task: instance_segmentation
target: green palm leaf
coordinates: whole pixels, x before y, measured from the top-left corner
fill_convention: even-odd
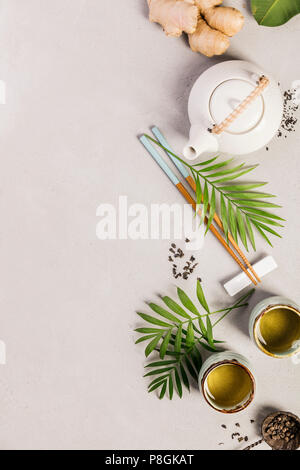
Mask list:
[[[207,182],[205,182],[203,197],[203,210],[201,218],[201,224],[203,222],[206,216],[207,211],[209,203],[209,195]]]
[[[223,194],[221,194],[221,218],[223,226],[224,233],[226,238],[228,244],[228,227],[227,210],[225,200]]]
[[[195,370],[187,356],[185,358],[185,362],[188,370],[193,379],[197,382],[198,380],[198,376]]]
[[[174,389],[172,376],[170,373],[169,378],[169,397],[171,401],[173,397],[173,391]]]
[[[232,158],[228,160],[209,167],[204,168],[206,169],[201,169],[201,173],[205,172],[209,172],[226,166],[233,161],[233,158]]]
[[[160,348],[160,358],[163,359],[164,359],[170,341],[171,335],[172,330],[170,329],[167,333],[163,340],[163,341]]]
[[[166,384],[166,380],[162,380],[158,382],[154,385],[148,389],[148,393],[150,393],[157,389],[158,388],[162,385]]]
[[[162,361],[158,361],[150,363],[145,366],[146,368],[153,367],[158,367],[166,365],[176,364],[178,362],[175,360],[160,360]]]
[[[183,305],[190,311],[196,315],[199,315],[199,313],[197,309],[193,303],[187,295],[182,289],[178,288],[177,291],[178,296]]]
[[[152,335],[147,335],[140,338],[134,343],[137,344],[138,344],[154,337],[156,337],[156,334],[150,334]]]
[[[285,219],[282,218],[272,213],[266,211],[253,208],[250,208],[250,207],[246,209],[243,209],[243,211],[249,213],[249,212],[258,215],[264,216],[264,217],[273,219],[278,220],[284,221]]]
[[[262,207],[277,208],[281,208],[282,206],[267,202],[267,201],[250,200],[244,199],[240,199],[234,202],[240,205],[238,206],[247,207]]]
[[[216,210],[216,201],[215,188],[213,188],[212,191],[210,203],[209,214],[207,225],[206,232],[207,233],[212,223]]]
[[[233,168],[217,172],[209,175],[209,176],[214,178],[217,177],[223,176],[235,173],[239,170],[245,166],[245,163],[243,163]]]
[[[251,191],[251,192],[244,191],[244,192],[235,191],[230,193],[230,198],[245,200],[254,199],[272,198],[277,196],[271,194],[258,192]]]
[[[147,357],[153,352],[163,335],[160,333],[148,344],[145,350],[145,356]]]
[[[161,392],[159,396],[159,399],[162,399],[164,396],[166,392],[167,386],[167,381],[165,381],[162,387]]]
[[[210,313],[210,311],[206,300],[204,294],[201,284],[198,278],[197,283],[197,295],[199,302],[201,305],[206,311],[206,312]]]
[[[137,313],[138,315],[146,321],[153,324],[165,327],[169,327],[173,326],[173,325],[162,321],[156,318],[149,315],[138,312]]]
[[[159,369],[158,369],[151,371],[144,375],[144,377],[155,375],[162,374],[171,370],[173,370],[173,367],[165,367],[167,368]]]
[[[185,318],[189,319],[191,318],[189,314],[187,314],[183,308],[168,296],[166,296],[162,298],[162,299],[167,306],[173,311],[179,315]]]
[[[169,373],[164,375],[163,375],[159,377],[158,377],[152,381],[151,382],[148,386],[148,389],[150,389],[153,385],[164,381],[164,379],[167,379],[169,375]]]
[[[180,325],[177,332],[175,342],[174,350],[179,353],[181,349],[182,337],[182,325]]]
[[[254,250],[256,250],[255,240],[253,231],[251,225],[251,224],[247,216],[245,218],[246,222],[248,235],[251,243]]]
[[[199,176],[197,176],[196,179],[196,212],[197,214],[200,209],[200,208],[202,200],[202,190]]]
[[[247,251],[248,251],[248,248],[246,230],[244,220],[241,212],[239,208],[237,208],[236,211],[237,221],[238,231],[241,239]]]
[[[269,227],[264,224],[260,223],[256,223],[256,226],[258,226],[262,229],[267,231],[272,234],[280,238],[282,238],[277,232],[273,230]]]
[[[254,226],[255,226],[258,231],[271,247],[273,247],[272,243],[271,242],[267,236],[264,232],[259,226],[260,225],[256,224],[253,220],[252,222]]]
[[[155,328],[138,328],[134,330],[139,333],[146,333],[144,334],[151,333],[158,333],[162,332],[163,334],[164,330]]]
[[[184,318],[184,321],[173,324],[169,324],[164,328],[139,328],[135,330],[144,335],[136,341],[138,343],[149,340],[144,352],[147,358],[150,355],[159,353],[159,357],[145,365],[146,372],[143,377],[151,377],[151,381],[147,388],[150,393],[160,388],[159,397],[163,399],[168,389],[168,397],[172,399],[175,387],[180,397],[182,397],[182,383],[189,391],[190,387],[189,375],[196,381],[198,380],[198,375],[202,365],[202,358],[199,346],[211,352],[219,351],[216,347],[217,343],[222,343],[222,341],[215,340],[213,336],[213,327],[218,323],[232,310],[241,306],[249,305],[245,303],[253,290],[240,298],[233,306],[215,311],[212,313],[221,315],[212,326],[210,318],[210,310],[201,285],[198,279],[197,284],[197,297],[199,302],[206,313],[206,327],[197,309],[185,292],[180,288],[178,293],[185,306],[190,309],[195,313],[195,317]],[[158,312],[161,307],[151,303],[150,305]],[[141,314],[145,321],[149,321],[149,316],[145,314]],[[169,297],[167,303],[174,306]],[[194,324],[199,322],[200,330]],[[150,317],[151,322],[154,317]]]
[[[178,394],[181,399],[182,397],[182,386],[179,374],[176,368],[174,371],[175,377],[175,381]]]
[[[206,161],[202,162],[199,163],[194,165],[195,167],[200,166],[205,166],[217,160],[218,157],[215,157],[211,159]]]
[[[149,306],[152,310],[160,315],[165,318],[176,323],[180,323],[181,321],[176,317],[172,314],[161,307],[153,303],[150,303]]]
[[[194,333],[193,324],[191,320],[188,325],[187,333],[186,338],[186,347],[188,350],[193,347],[194,343]]]
[[[279,227],[283,227],[283,225],[271,219],[268,219],[268,218],[256,215],[257,214],[248,213],[247,215],[250,220],[255,220],[263,222],[269,225],[271,225]]]
[[[184,364],[180,363],[180,371],[183,383],[188,390],[190,391],[190,387],[189,380],[183,365]]]
[[[206,324],[207,334],[208,342],[210,346],[210,347],[214,348],[215,346],[214,347],[213,331],[212,324],[209,316],[207,316],[206,319]]]
[[[192,352],[191,354],[191,358],[194,366],[198,374],[199,374],[200,370],[201,370],[202,362],[202,357],[197,347],[195,347]]]
[[[235,213],[231,201],[228,201],[228,214],[230,229],[232,235],[236,243],[238,242],[237,231],[237,221]]]
[[[218,188],[225,191],[223,192],[230,192],[228,193],[239,191],[237,192],[244,191],[248,191],[252,189],[257,189],[255,188],[261,187],[267,184],[268,183],[264,182],[262,183],[244,184],[228,185],[222,186]]]
[[[209,212],[207,216],[207,232],[213,221],[216,211],[216,207],[220,206],[220,217],[222,221],[227,242],[228,242],[229,229],[237,245],[239,242],[239,238],[244,246],[248,249],[248,239],[255,250],[255,238],[252,226],[259,227],[258,231],[265,239],[269,244],[270,241],[259,224],[262,222],[267,225],[282,226],[276,222],[285,220],[273,213],[263,209],[280,208],[280,206],[260,199],[275,197],[273,194],[262,192],[258,189],[267,184],[266,182],[256,183],[258,182],[241,182],[243,176],[254,170],[258,165],[254,165],[246,168],[244,162],[235,166],[231,166],[233,159],[229,159],[224,161],[218,161],[218,157],[214,157],[206,161],[191,165],[186,162],[151,137],[146,135],[146,137],[164,150],[178,160],[189,169],[194,179],[196,186],[196,193],[197,205],[203,204],[203,210],[200,221],[202,223],[206,216],[209,207]],[[271,228],[268,232],[274,235]]]

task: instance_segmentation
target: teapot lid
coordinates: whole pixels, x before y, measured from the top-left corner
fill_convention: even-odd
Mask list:
[[[240,79],[230,79],[225,81],[215,88],[210,97],[209,108],[212,120],[217,124],[221,122],[254,90],[255,86],[254,84],[246,80]],[[264,100],[262,95],[249,105],[245,111],[224,131],[231,134],[242,134],[253,130],[259,123],[263,117],[264,111]]]

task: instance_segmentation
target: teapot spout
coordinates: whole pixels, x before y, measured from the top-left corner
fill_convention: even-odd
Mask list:
[[[200,155],[205,152],[213,152],[217,151],[219,147],[217,138],[207,130],[203,130],[203,126],[198,125],[198,126],[192,125],[190,133],[190,139],[188,143],[183,150],[184,157],[188,160],[194,160]]]

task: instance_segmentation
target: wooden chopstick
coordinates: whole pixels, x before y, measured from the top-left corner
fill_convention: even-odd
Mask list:
[[[151,130],[159,142],[166,150],[167,155],[168,155],[179,171],[185,179],[194,192],[196,192],[196,185],[194,180],[182,163],[172,155],[172,150],[165,138],[158,128],[155,125]],[[230,242],[243,261],[252,273],[259,283],[261,280],[244,254],[235,241],[233,237],[229,231],[228,233],[228,238]],[[214,220],[219,227],[224,234],[224,228],[222,222],[216,212],[214,215]]]
[[[168,166],[163,159],[150,142],[146,136],[141,136],[140,139],[141,142],[160,167],[165,173],[183,196],[189,204],[191,204],[194,210],[197,211],[197,204],[189,193],[177,177]],[[210,230],[224,247],[236,262],[249,278],[254,285],[258,285],[256,281],[242,263],[214,226],[211,224],[209,228]],[[206,216],[203,221],[207,224],[208,220]],[[201,215],[200,211],[197,212]]]

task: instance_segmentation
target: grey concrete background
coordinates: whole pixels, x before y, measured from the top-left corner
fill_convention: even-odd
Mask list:
[[[185,39],[166,38],[159,27],[148,22],[146,2],[142,0],[0,0],[0,78],[7,82],[7,105],[0,107],[1,156],[0,160],[1,260],[1,338],[7,345],[7,365],[0,368],[0,448],[5,449],[156,449],[211,449],[240,447],[229,437],[237,420],[250,439],[257,437],[257,424],[250,424],[251,417],[258,420],[270,409],[287,409],[299,414],[299,369],[288,360],[276,361],[264,356],[250,343],[246,327],[250,309],[234,313],[218,327],[218,336],[228,340],[228,346],[246,355],[256,368],[258,386],[256,400],[243,414],[225,417],[208,408],[196,388],[182,399],[159,401],[154,394],[148,395],[143,374],[143,348],[134,346],[134,329],[138,322],[135,311],[145,309],[144,301],[155,298],[157,293],[174,294],[175,288],[167,258],[169,241],[99,241],[96,237],[96,208],[103,202],[116,204],[120,195],[127,195],[129,203],[178,202],[180,198],[138,143],[136,136],[155,123],[161,127],[178,152],[188,135],[187,100],[192,84],[202,70],[215,62],[190,51]],[[247,157],[247,161],[260,164],[255,179],[270,182],[266,189],[278,195],[287,221],[282,240],[274,240],[273,250],[261,240],[257,253],[250,253],[251,262],[272,252],[280,268],[266,278],[252,300],[252,304],[270,293],[283,294],[299,302],[299,220],[298,213],[300,128],[286,139],[274,139],[269,147]],[[275,29],[259,27],[249,13],[249,1],[226,2],[239,7],[247,17],[245,29],[234,39],[226,58],[245,59],[256,62],[275,75],[286,90],[294,79],[300,79],[299,48],[300,16]],[[237,272],[236,265],[209,234],[204,250],[197,255],[200,264],[197,274],[202,276],[208,299],[213,306],[229,305],[231,301],[220,283]],[[184,286],[194,296],[195,279],[191,278]],[[227,432],[219,426],[227,423]]]

